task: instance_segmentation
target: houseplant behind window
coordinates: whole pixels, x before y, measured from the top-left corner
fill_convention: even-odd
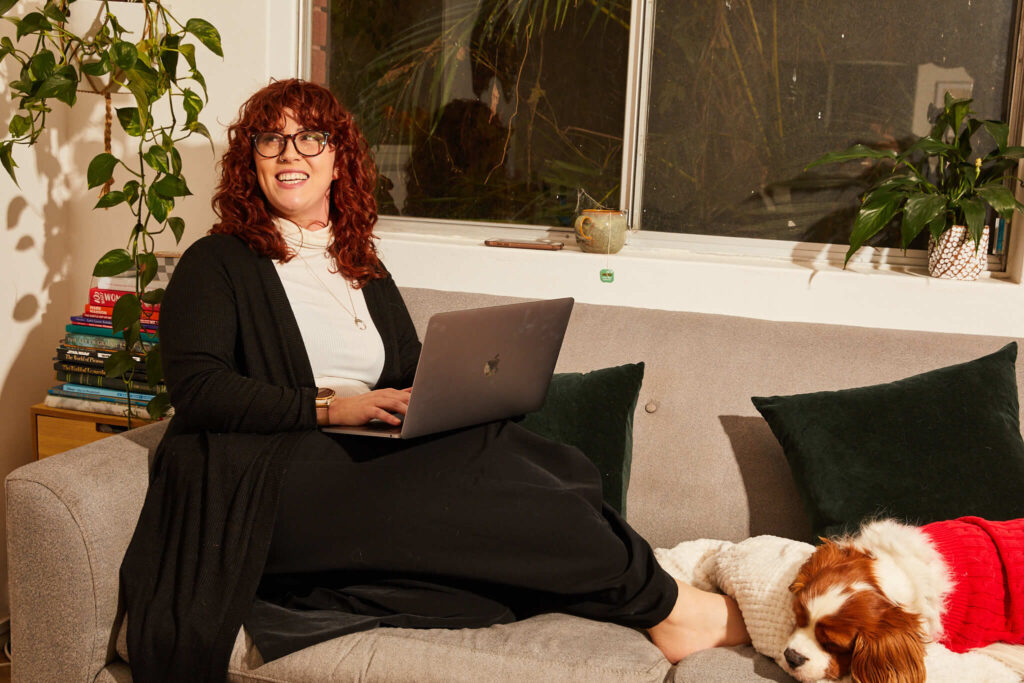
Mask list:
[[[164,289],[146,289],[156,275],[155,236],[169,229],[178,243],[186,226],[183,219],[172,215],[176,198],[191,195],[182,171],[182,160],[176,146],[195,133],[210,139],[209,130],[197,119],[207,100],[206,81],[196,65],[196,47],[188,41],[194,38],[218,56],[222,56],[220,33],[207,21],[195,17],[182,24],[160,0],[139,0],[130,6],[144,8],[142,28],[132,33],[116,15],[117,2],[103,0],[93,27],[82,37],[69,30],[68,21],[74,12],[97,12],[97,4],[67,0],[48,0],[21,18],[3,16],[16,26],[16,43],[5,36],[0,42],[0,59],[17,63],[18,77],[9,84],[16,106],[8,129],[11,137],[0,142],[0,163],[16,183],[14,145],[33,145],[43,131],[54,99],[74,107],[78,92],[91,92],[104,97],[106,108],[105,151],[93,157],[86,170],[89,188],[103,187],[95,209],[127,204],[134,218],[127,235],[126,247],[109,251],[96,263],[93,276],[111,276],[134,271],[136,291],[122,296],[113,307],[112,327],[124,333],[125,347],[105,361],[106,376],[125,380],[130,392],[135,368],[132,352],[146,354],[146,383],[155,388],[163,382],[159,344],[146,342],[141,335],[142,305],[159,305]],[[134,142],[120,159],[110,152],[110,127],[114,119]],[[167,393],[161,391],[146,405],[151,415],[159,418],[169,407]],[[121,88],[131,93],[135,105],[113,109],[111,94]],[[16,6],[18,0],[0,0],[0,17]],[[112,189],[113,178],[121,170],[130,178],[117,189]]]
[[[1022,183],[1015,172],[1020,158],[1024,158],[1024,147],[1008,145],[1008,125],[1000,121],[975,119],[970,109],[971,99],[956,99],[946,92],[942,110],[938,112],[930,132],[899,153],[889,149],[877,149],[858,144],[843,151],[829,153],[809,164],[807,169],[820,165],[861,159],[892,166],[890,172],[884,175],[865,192],[852,229],[844,266],[857,250],[892,221],[900,217],[900,240],[904,250],[926,227],[929,231],[929,273],[937,277],[973,280],[985,269],[989,228],[985,223],[989,207],[1007,221],[1015,211],[1024,211],[1024,205],[1017,201],[1006,183]],[[981,156],[973,141],[983,130],[995,148]]]

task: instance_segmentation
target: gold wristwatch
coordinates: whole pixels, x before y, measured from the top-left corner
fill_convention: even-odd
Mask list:
[[[318,388],[315,401],[315,405],[317,409],[322,408],[328,408],[335,398],[337,393],[331,388]]]

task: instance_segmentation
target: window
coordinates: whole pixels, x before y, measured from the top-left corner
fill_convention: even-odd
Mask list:
[[[331,0],[327,83],[354,112],[375,153],[382,177],[379,199],[382,213],[406,216],[498,221],[544,225],[568,225],[576,206],[576,187],[582,187],[600,203],[619,204],[629,35],[628,1],[583,3],[573,0],[543,2],[484,0],[478,3],[437,0]]]
[[[931,109],[946,93],[974,97],[974,110],[983,117],[1009,119],[1018,18],[1017,0],[950,0],[938,11],[924,0],[832,2],[826,11],[814,0],[722,0],[694,3],[603,0],[314,0],[313,71],[322,63],[321,77],[355,113],[375,152],[381,178],[379,194],[381,214],[568,227],[577,208],[578,189],[603,205],[630,208],[633,227],[647,231],[795,242],[845,244],[862,186],[855,182],[856,169],[801,170],[820,154],[860,142],[898,147],[927,128]],[[880,234],[878,246],[896,246],[897,231]],[[319,42],[315,28],[318,10],[326,27]]]

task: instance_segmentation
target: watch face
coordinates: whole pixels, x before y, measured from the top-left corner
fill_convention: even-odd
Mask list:
[[[335,391],[330,388],[318,388],[316,398],[319,400],[327,400],[335,398]]]

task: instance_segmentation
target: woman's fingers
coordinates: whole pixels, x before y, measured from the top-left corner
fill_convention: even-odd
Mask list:
[[[363,425],[374,419],[379,419],[393,425],[399,424],[402,420],[392,414],[406,415],[411,394],[409,390],[381,389],[354,396],[336,400],[330,407],[328,420],[333,424]]]

